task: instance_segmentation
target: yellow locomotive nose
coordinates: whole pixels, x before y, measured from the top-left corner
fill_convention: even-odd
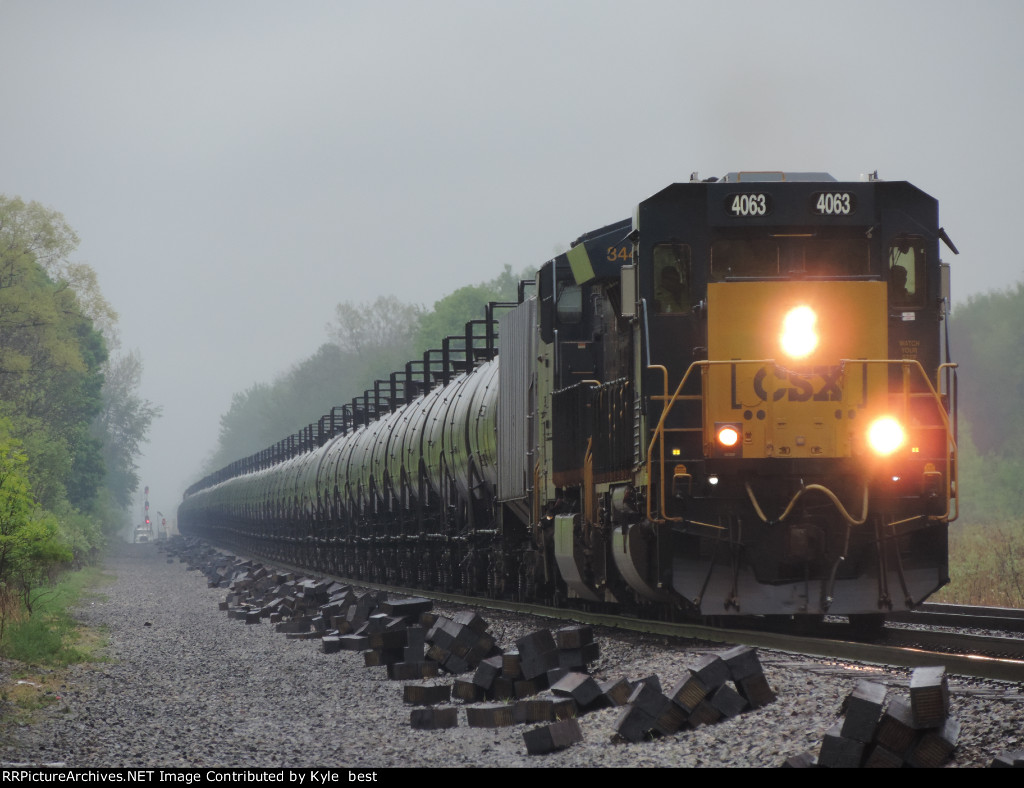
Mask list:
[[[785,354],[794,359],[804,358],[812,353],[818,346],[819,338],[815,328],[817,320],[817,316],[813,309],[805,305],[801,305],[789,310],[783,318],[782,329],[780,336],[780,343]]]

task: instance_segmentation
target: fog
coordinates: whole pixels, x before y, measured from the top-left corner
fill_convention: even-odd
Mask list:
[[[169,515],[213,448],[233,393],[275,378],[323,344],[336,303],[390,295],[427,306],[456,288],[544,262],[583,232],[630,216],[635,204],[672,182],[742,170],[824,170],[843,180],[876,170],[882,179],[908,180],[939,199],[941,222],[962,254],[952,256],[954,302],[1024,280],[1024,262],[1014,239],[1024,201],[1014,196],[1022,168],[1024,5],[1017,0],[868,2],[456,1],[383,2],[231,0],[0,0],[0,192],[39,202],[62,213],[82,239],[75,259],[96,269],[102,290],[117,312],[123,349],[139,349],[146,367],[141,395],[164,408],[139,464],[154,507]]]

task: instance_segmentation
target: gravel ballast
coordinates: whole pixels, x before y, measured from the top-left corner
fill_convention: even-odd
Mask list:
[[[619,708],[596,710],[578,717],[583,741],[542,757],[528,755],[521,725],[497,729],[467,728],[463,709],[456,729],[418,730],[410,726],[411,706],[403,702],[403,681],[389,681],[385,668],[366,668],[359,652],[322,653],[317,640],[289,640],[266,622],[249,626],[218,609],[226,590],[208,588],[205,576],[168,557],[154,544],[117,546],[106,563],[117,579],[79,611],[82,623],[107,630],[109,661],[69,667],[57,701],[45,709],[34,724],[4,728],[0,764],[59,764],[70,767],[336,767],[359,768],[492,766],[505,767],[692,767],[709,766],[776,767],[792,756],[819,749],[825,733],[841,716],[841,705],[860,677],[887,684],[890,693],[906,693],[910,671],[843,665],[778,652],[758,652],[776,699],[769,705],[716,724],[638,743],[612,742]],[[1018,685],[951,678],[952,711],[963,725],[950,766],[988,766],[1001,752],[1024,748],[1024,698]],[[637,679],[656,673],[667,687],[684,677],[687,667],[714,648],[601,632],[601,657],[590,670],[600,680]],[[499,645],[507,646],[534,629],[556,625],[546,621],[484,611]]]

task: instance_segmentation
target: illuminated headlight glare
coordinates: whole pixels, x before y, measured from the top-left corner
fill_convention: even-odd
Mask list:
[[[901,447],[905,441],[905,433],[901,425],[896,419],[886,416],[873,421],[868,430],[868,443],[874,452],[882,456],[888,456]]]
[[[738,444],[740,437],[739,431],[735,426],[729,425],[725,425],[718,429],[717,437],[719,444],[726,448],[733,448]]]
[[[815,329],[816,314],[809,306],[799,306],[790,310],[783,319],[780,341],[783,351],[792,358],[804,358],[813,352],[818,345],[819,339]]]
[[[708,478],[708,483],[713,486],[717,485],[719,481],[718,475],[710,475]]]

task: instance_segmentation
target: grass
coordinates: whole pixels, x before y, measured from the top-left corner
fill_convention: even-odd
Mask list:
[[[950,584],[932,597],[931,601],[959,604],[985,605],[1020,608],[1024,607],[1024,521],[997,524],[961,522],[950,525],[949,554]]]
[[[0,649],[0,656],[30,665],[61,666],[93,659],[97,649],[103,645],[94,635],[90,635],[72,618],[71,611],[90,597],[99,597],[95,589],[112,582],[114,578],[103,573],[99,567],[89,567],[65,574],[54,586],[39,589],[33,593],[33,610],[31,616],[23,613],[8,623]]]
[[[33,610],[30,616],[25,611],[9,616],[3,639],[0,643],[0,657],[7,661],[0,669],[0,738],[6,739],[6,726],[24,724],[31,720],[35,712],[61,702],[62,688],[66,685],[65,668],[74,663],[103,661],[100,651],[106,644],[106,636],[102,631],[84,628],[71,617],[73,609],[92,598],[103,598],[95,590],[114,581],[98,567],[88,567],[65,575],[53,586],[40,589],[33,595]]]

